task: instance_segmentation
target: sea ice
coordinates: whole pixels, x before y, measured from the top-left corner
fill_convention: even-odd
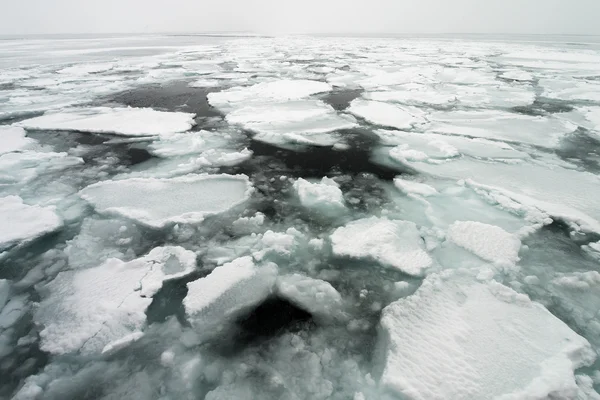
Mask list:
[[[207,276],[187,284],[188,288],[188,293],[183,302],[189,320],[194,327],[201,328],[202,334],[207,334],[228,320],[256,305],[268,297],[272,292],[277,274],[277,266],[271,262],[265,265],[257,265],[248,255],[216,268]]]
[[[332,318],[343,318],[343,300],[340,294],[330,283],[298,274],[293,274],[279,277],[276,283],[276,291],[281,297],[285,298],[313,315],[325,320]]]
[[[500,77],[505,79],[519,81],[532,81],[534,78],[532,74],[526,71],[520,70],[510,70],[501,74]]]
[[[345,210],[345,204],[342,191],[340,189],[338,183],[328,177],[324,177],[320,182],[313,183],[304,179],[300,178],[293,185],[297,195],[302,205],[307,208],[320,213],[325,216],[336,215]]]
[[[400,177],[396,177],[394,180],[394,184],[399,190],[408,195],[417,195],[425,197],[433,196],[439,194],[437,190],[433,187],[427,184],[423,183],[413,180],[404,179]]]
[[[19,122],[15,125],[32,130],[62,130],[95,133],[104,133],[127,136],[145,136],[166,135],[188,131],[195,124],[194,119],[195,115],[190,113],[157,111],[150,108],[131,108],[92,107],[88,108],[66,109],[59,112],[48,113],[41,116]]]
[[[30,241],[43,235],[58,230],[62,225],[62,221],[56,214],[53,207],[42,207],[35,205],[24,204],[22,199],[18,196],[7,196],[0,199],[0,219],[2,222],[2,229],[0,229],[0,250],[6,248],[24,241]]]
[[[459,135],[517,142],[552,148],[557,146],[563,136],[576,130],[577,126],[566,121],[549,117],[535,117],[499,111],[456,111],[452,112],[443,112],[430,114],[431,123],[430,132],[448,135]]]
[[[160,228],[171,223],[200,223],[208,216],[222,213],[240,205],[249,199],[253,189],[248,177],[244,175],[191,175],[168,179],[146,178],[134,178],[115,181],[104,181],[89,186],[80,191],[80,196],[93,205],[96,210],[101,213],[116,214],[155,228]]]
[[[40,304],[35,316],[36,321],[44,327],[40,333],[42,350],[55,354],[62,354],[80,350],[85,353],[97,353],[118,344],[123,338],[142,330],[146,320],[145,311],[152,301],[152,297],[161,287],[164,281],[185,276],[196,268],[196,254],[181,247],[157,247],[145,256],[128,262],[113,258],[96,267],[62,272],[46,286],[49,294]]]
[[[26,137],[26,133],[24,129],[18,127],[4,126],[0,126],[0,155],[6,153],[25,150],[31,148],[36,142],[32,139]]]
[[[354,221],[334,231],[330,238],[333,252],[336,256],[372,260],[389,267],[395,268],[409,275],[422,276],[427,268],[431,266],[432,260],[424,249],[424,244],[417,227],[413,222],[394,220],[383,218],[373,217]]]
[[[413,296],[396,301],[383,310],[379,343],[383,353],[381,390],[392,398],[399,397],[418,400],[457,399],[522,399],[575,398],[577,393],[574,370],[593,362],[596,356],[589,343],[540,305],[494,281],[479,282],[469,273],[462,270],[430,275]]]
[[[343,115],[338,115],[332,107],[318,100],[297,100],[278,103],[258,103],[239,108],[225,116],[229,123],[240,125],[247,129],[257,133],[255,139],[275,144],[293,143],[298,144],[321,145],[332,145],[340,140],[330,132],[356,127],[356,121],[351,116]]]
[[[519,260],[518,255],[521,245],[521,241],[514,235],[507,232],[503,229],[499,227],[474,221],[457,221],[450,226],[448,230],[447,239],[452,242],[472,252],[484,260],[500,264],[514,265]]]
[[[368,101],[360,99],[355,99],[351,104],[348,111],[374,124],[402,129],[409,129],[424,124],[428,121],[424,118],[423,112],[417,109],[405,108],[391,104],[377,101]]]
[[[283,102],[302,99],[318,93],[331,91],[331,87],[328,83],[310,80],[275,80],[277,81],[265,82],[247,87],[236,87],[220,92],[210,93],[208,97],[210,104],[224,111],[230,111],[234,108],[239,108],[241,104],[246,104],[256,102]]]

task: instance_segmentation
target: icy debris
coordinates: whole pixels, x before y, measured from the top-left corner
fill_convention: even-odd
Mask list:
[[[416,225],[412,222],[396,220],[391,220],[384,218],[371,217],[354,221],[334,231],[330,238],[333,252],[336,256],[372,260],[399,270],[409,275],[422,276],[427,268],[431,266],[432,260],[424,249],[424,244]]]
[[[261,229],[265,221],[265,215],[260,212],[256,212],[253,216],[249,217],[242,217],[236,220],[232,224],[232,229],[235,234],[241,235],[245,234],[254,233]]]
[[[114,341],[109,343],[102,349],[101,354],[111,354],[116,352],[127,347],[131,344],[139,340],[144,336],[144,332],[134,332]]]
[[[343,195],[338,183],[328,177],[324,177],[320,182],[313,183],[301,178],[295,181],[293,186],[300,201],[303,206],[327,216],[333,216],[337,215],[345,210],[345,205]]]
[[[600,273],[596,271],[588,271],[586,272],[575,272],[569,275],[563,275],[556,278],[552,280],[552,284],[563,287],[563,288],[579,290],[588,290],[594,288],[600,288]]]
[[[532,302],[529,298],[493,281],[477,282],[470,274],[462,270],[428,276],[414,295],[397,301],[384,309],[381,321],[379,344],[384,352],[382,363],[383,371],[380,383],[382,391],[391,395],[415,400],[458,399],[518,399],[575,398],[577,391],[574,370],[594,362],[595,354],[588,342],[573,331],[539,304]]]
[[[42,116],[22,121],[15,124],[26,129],[37,130],[47,130],[76,131],[94,133],[104,133],[127,136],[145,136],[168,135],[188,131],[195,124],[194,119],[195,115],[190,113],[157,111],[150,108],[131,108],[91,107],[93,108],[82,108],[66,109],[59,112],[47,113]]]
[[[129,262],[124,262],[118,259],[110,259],[99,266],[87,269],[62,272],[44,288],[50,293],[41,303],[35,315],[35,320],[45,328],[40,332],[42,350],[55,354],[61,354],[77,351],[88,353],[96,353],[118,346],[119,342],[142,330],[146,319],[145,311],[152,301],[152,296],[161,288],[164,281],[185,276],[193,272],[196,267],[196,254],[181,247],[157,247],[145,256]]]
[[[348,111],[374,124],[392,127],[399,129],[410,129],[419,125],[424,125],[427,121],[424,117],[423,112],[417,109],[400,107],[395,105],[377,101],[368,101],[361,99],[355,99],[350,105]]]
[[[217,87],[221,85],[220,81],[216,79],[201,79],[194,81],[189,84],[190,87],[199,88],[204,88]]]
[[[399,177],[394,178],[394,184],[399,190],[408,195],[417,195],[425,197],[433,196],[439,194],[437,190],[433,187],[424,183],[418,182],[414,180],[409,180]]]
[[[301,232],[291,226],[284,232],[275,232],[271,230],[266,231],[260,238],[260,240],[253,249],[253,257],[257,260],[262,260],[269,256],[283,257],[288,258],[292,256],[300,244],[299,242],[305,239],[305,237]]]
[[[429,158],[427,154],[423,152],[418,150],[412,149],[406,144],[402,144],[404,145],[397,146],[389,150],[389,155],[391,159],[396,161],[402,163],[409,161],[427,161]]]
[[[526,71],[520,70],[512,70],[504,72],[500,76],[500,77],[505,79],[517,81],[532,81],[534,78],[532,74]]]
[[[183,302],[190,323],[204,334],[229,320],[249,308],[258,304],[270,295],[277,276],[277,266],[271,262],[265,265],[257,265],[248,255],[216,268],[207,276],[187,284],[188,288],[188,293]]]
[[[12,152],[25,150],[31,148],[36,142],[32,139],[26,137],[26,133],[24,129],[19,127],[5,126],[0,126],[0,154],[3,154]]]
[[[470,221],[457,221],[450,226],[448,230],[447,239],[452,242],[470,251],[485,260],[503,265],[515,265],[519,259],[518,255],[521,245],[519,238],[512,234],[497,226],[485,224],[480,222]]]
[[[18,196],[9,196],[0,198],[0,219],[2,222],[2,229],[0,229],[0,250],[4,249],[13,245],[32,240],[46,234],[57,230],[62,226],[62,222],[60,218],[55,212],[53,207],[42,207],[35,205],[30,205],[24,204],[22,199]]]
[[[242,204],[248,200],[253,191],[252,185],[246,175],[190,175],[182,177],[167,179],[145,178],[135,178],[116,181],[103,181],[87,187],[80,191],[80,196],[93,205],[99,213],[116,214],[155,228],[160,228],[172,223],[200,223],[208,216],[223,213]]]
[[[306,145],[332,145],[340,140],[329,133],[339,130],[352,128],[356,126],[356,121],[351,116],[343,115],[338,115],[332,107],[318,100],[297,100],[279,103],[264,103],[252,104],[238,108],[226,116],[226,120],[230,123],[240,125],[247,129],[257,133],[255,139],[275,144],[283,144],[288,143]]]
[[[117,258],[125,261],[135,258],[132,248],[137,247],[143,238],[138,228],[132,222],[115,219],[101,219],[87,218],[83,220],[79,233],[72,239],[67,242],[67,246],[64,251],[68,258],[70,268],[86,268],[96,266],[110,258]]]
[[[327,83],[310,80],[278,80],[276,81],[260,83],[255,85],[246,87],[237,87],[222,91],[208,94],[208,99],[211,105],[225,111],[230,111],[234,107],[239,107],[240,104],[245,104],[255,102],[282,102],[306,98],[316,93],[327,92],[331,90],[331,86]]]
[[[298,274],[293,274],[280,277],[277,279],[276,288],[276,293],[308,312],[317,317],[327,320],[333,318],[343,318],[343,299],[339,292],[329,283],[319,279],[315,279]]]

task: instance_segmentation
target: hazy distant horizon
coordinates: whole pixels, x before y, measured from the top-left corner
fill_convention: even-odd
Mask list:
[[[111,34],[218,32],[253,32],[269,34],[450,34],[529,34],[600,35],[600,24],[596,23],[600,12],[600,2],[596,0],[577,0],[568,3],[561,0],[493,0],[482,2],[478,0],[456,0],[452,2],[441,0],[425,0],[418,2],[407,0],[356,0],[349,4],[340,0],[291,2],[267,0],[225,0],[214,4],[188,0],[174,0],[167,4],[157,0],[108,0],[101,2],[82,2],[74,0],[31,0],[26,2],[12,2],[5,5],[0,20],[0,34]]]

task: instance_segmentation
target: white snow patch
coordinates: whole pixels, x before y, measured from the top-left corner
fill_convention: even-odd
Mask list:
[[[383,218],[372,217],[353,221],[343,227],[336,229],[331,236],[331,241],[333,253],[338,256],[373,260],[387,266],[395,268],[407,274],[417,276],[423,275],[426,269],[431,266],[432,260],[424,249],[424,244],[416,225],[412,222],[397,220],[391,220]]]

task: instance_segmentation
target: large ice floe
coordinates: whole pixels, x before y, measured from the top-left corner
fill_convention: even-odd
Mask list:
[[[574,371],[593,362],[596,356],[589,343],[543,307],[521,294],[494,281],[478,280],[469,272],[459,271],[429,276],[415,294],[393,303],[384,309],[381,322],[382,374],[381,383],[383,391],[391,398],[428,399],[512,399],[577,398],[578,387],[575,380]]]
[[[222,213],[242,204],[248,199],[253,189],[248,177],[243,175],[193,175],[170,179],[134,178],[115,181],[104,181],[89,186],[80,191],[80,196],[94,206],[98,212],[119,215],[152,227],[159,228],[171,223],[200,223],[208,216]]]
[[[124,108],[96,107],[95,108],[67,109],[60,112],[53,112],[17,123],[18,126],[28,129],[45,130],[74,131],[96,133],[104,133],[127,136],[141,136],[164,135],[188,131],[194,124],[194,114],[157,111],[149,108]]]
[[[191,273],[196,265],[196,254],[180,247],[157,247],[144,257],[128,262],[124,262],[118,259],[110,259],[97,267],[81,270],[61,272],[47,287],[51,295],[42,301],[37,312],[37,321],[45,326],[41,333],[41,349],[51,353],[60,354],[78,351],[86,353],[108,352],[121,345],[125,338],[136,338],[135,334],[142,333],[146,319],[145,311],[152,301],[152,297],[161,287],[164,281],[181,277]]]
[[[592,37],[387,37],[261,36],[237,33],[229,35],[154,35],[0,40],[0,398],[19,400],[93,399],[320,400],[600,400],[600,56],[600,48]]]

